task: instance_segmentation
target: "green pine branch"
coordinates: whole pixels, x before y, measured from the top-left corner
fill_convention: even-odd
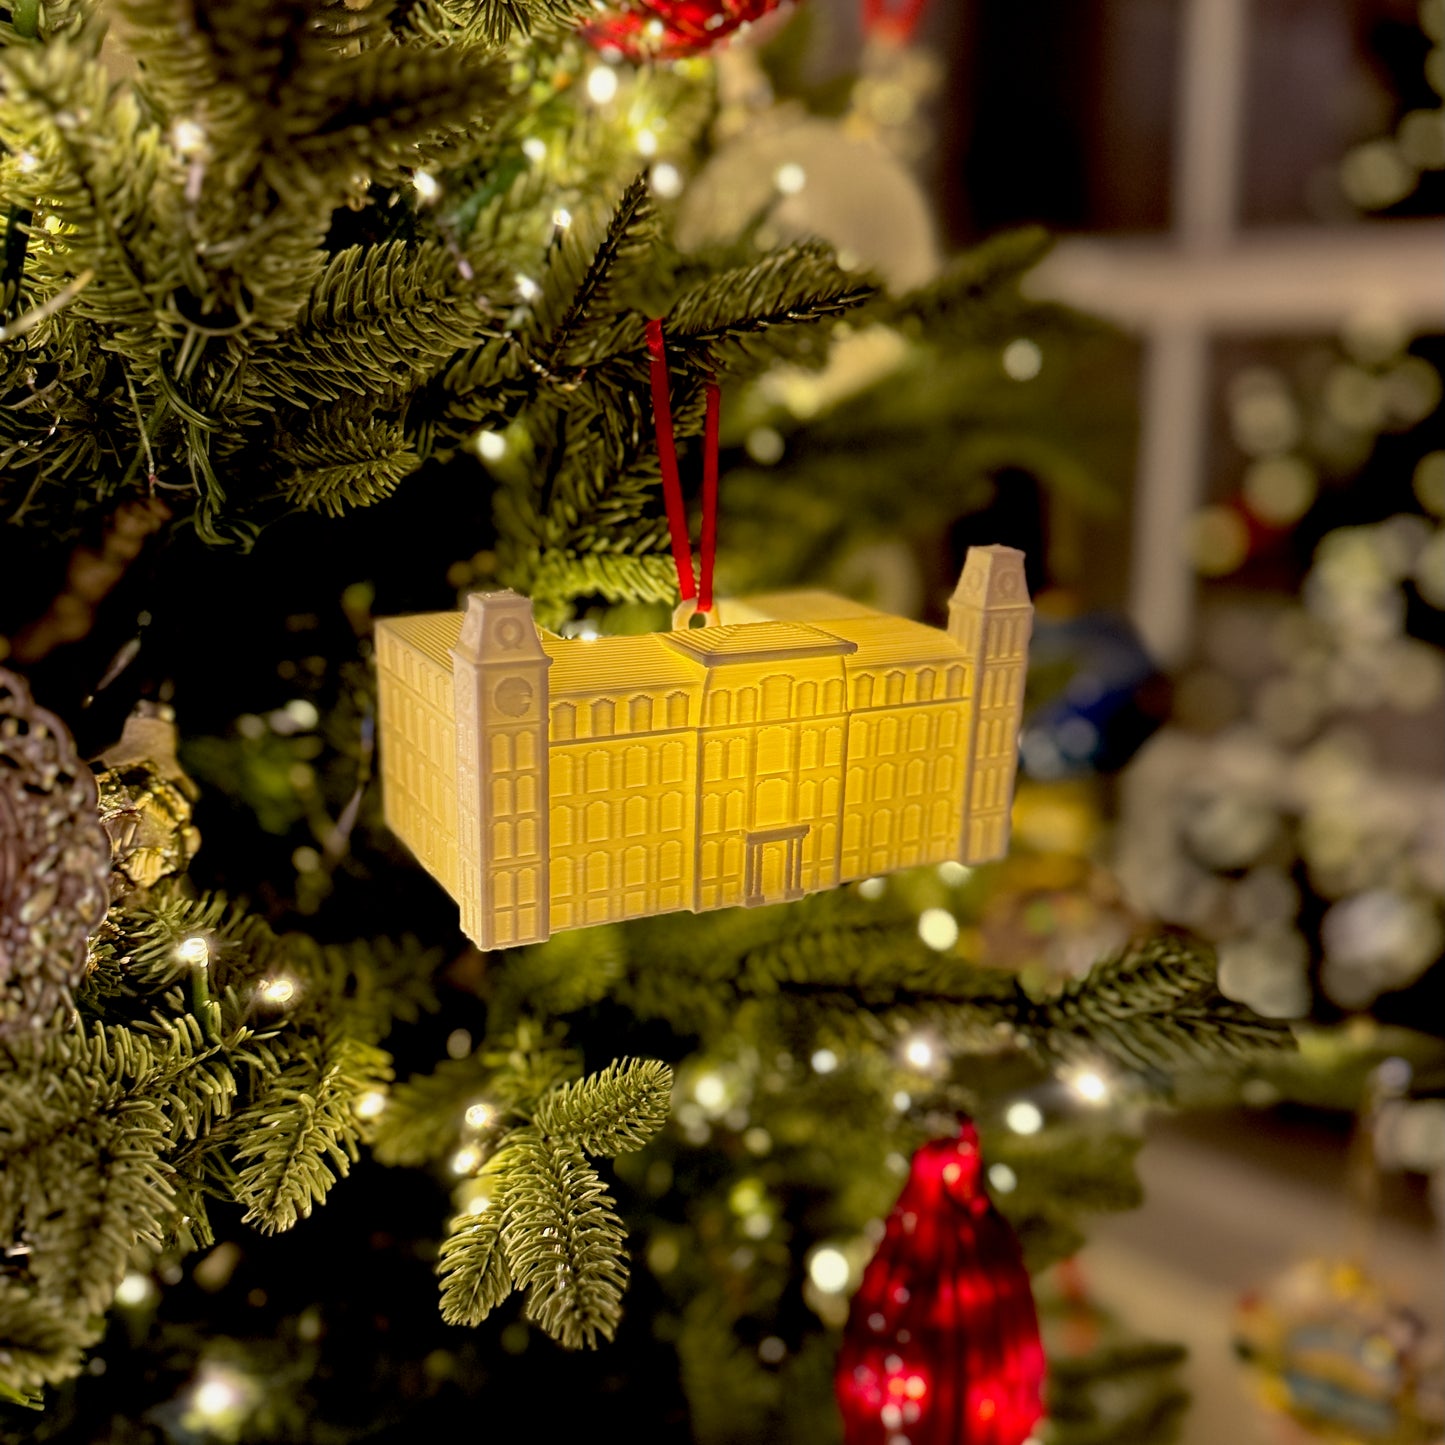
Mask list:
[[[539,1103],[535,1117],[536,1126],[549,1138],[573,1142],[587,1154],[611,1156],[640,1149],[657,1133],[667,1118],[672,1084],[672,1070],[658,1061],[626,1059],[614,1062],[600,1072],[550,1091]]]

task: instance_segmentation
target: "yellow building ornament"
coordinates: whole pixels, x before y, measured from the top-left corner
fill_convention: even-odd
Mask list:
[[[895,869],[950,860],[976,865],[1006,852],[1032,611],[1019,550],[991,545],[970,549],[942,631],[815,590],[772,594],[718,604],[720,626],[634,636],[568,639],[536,627],[528,600],[510,590],[473,594],[465,611],[383,619],[377,625],[382,787],[387,823],[459,904],[463,931],[484,950],[541,941],[557,930],[675,910],[777,903]]]

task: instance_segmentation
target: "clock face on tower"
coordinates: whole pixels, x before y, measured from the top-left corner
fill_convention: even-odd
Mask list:
[[[512,676],[504,679],[498,684],[493,695],[493,700],[497,710],[508,717],[519,718],[526,714],[531,703],[533,692],[532,684],[525,678],[518,676]]]

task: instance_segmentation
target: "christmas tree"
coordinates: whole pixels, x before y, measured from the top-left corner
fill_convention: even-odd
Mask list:
[[[655,1440],[834,1439],[833,1364],[848,1302],[918,1146],[976,1119],[994,1193],[1034,1270],[1072,1254],[1088,1212],[1129,1207],[1143,1112],[1191,1077],[1290,1046],[1290,1031],[1221,996],[1206,946],[1146,936],[1069,982],[1037,987],[990,965],[973,926],[989,878],[945,865],[766,908],[607,923],[484,955],[466,943],[450,900],[385,829],[377,786],[374,617],[449,610],[480,585],[524,593],[539,625],[583,635],[664,629],[678,588],[663,505],[647,321],[663,319],[673,428],[693,466],[714,378],[725,391],[722,591],[810,581],[907,498],[908,526],[925,539],[981,505],[1002,471],[1023,467],[1078,506],[1098,499],[1097,441],[1113,338],[1019,289],[1046,244],[1036,232],[1007,234],[911,279],[769,212],[798,179],[779,167],[762,206],[725,187],[689,212],[684,184],[748,131],[694,18],[600,17],[582,0],[105,0],[16,0],[0,28],[0,185],[4,191],[3,727],[6,932],[0,940],[0,1382],[9,1433],[58,1440],[410,1438],[485,1418],[495,1430],[625,1427]],[[1057,1441],[1144,1438],[1174,1411],[1169,1348],[1122,1344],[1055,1372],[1052,1426]],[[1154,1383],[1113,1425],[1087,1403],[1091,1385],[1126,1376]],[[1044,342],[1061,391],[1017,391]]]

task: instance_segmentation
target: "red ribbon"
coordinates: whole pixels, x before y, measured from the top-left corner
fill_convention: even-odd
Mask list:
[[[672,419],[669,378],[661,318],[646,323],[646,337],[650,360],[650,376],[658,451],[673,556],[682,600],[697,599],[696,611],[707,614],[713,607],[713,577],[716,546],[720,392],[715,380],[707,382],[704,439],[700,582],[695,581]]]
[[[911,38],[927,8],[928,0],[863,0],[862,7],[864,32],[884,35],[899,42],[905,42]]]

